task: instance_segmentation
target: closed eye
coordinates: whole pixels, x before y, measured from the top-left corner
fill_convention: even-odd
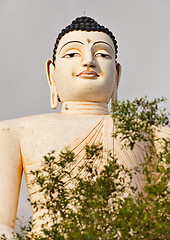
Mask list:
[[[77,50],[73,49],[72,50],[68,50],[62,57],[63,58],[70,58],[81,57],[81,55]]]
[[[99,53],[94,56],[99,57],[107,59],[111,59],[111,56],[106,54]]]
[[[100,51],[96,51],[94,55],[94,56],[98,58],[99,57],[105,59],[112,59],[111,55],[105,50],[98,50]]]
[[[69,53],[71,54],[66,54],[61,58],[67,58],[80,57],[80,54],[76,53]]]

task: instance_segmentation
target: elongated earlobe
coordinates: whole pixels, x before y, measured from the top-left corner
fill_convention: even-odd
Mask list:
[[[51,108],[56,109],[58,105],[58,94],[55,81],[54,78],[54,65],[52,64],[52,60],[48,60],[46,63],[46,72],[49,85],[50,89],[50,96]]]
[[[117,90],[118,90],[116,85],[115,83],[114,91],[111,97],[112,100],[112,104],[113,103],[117,101]]]
[[[111,97],[112,101],[112,103],[116,102],[117,100],[117,95],[119,83],[121,74],[121,69],[122,71],[121,65],[118,63],[116,66],[116,72],[117,70],[116,78],[114,84],[113,92]]]
[[[52,87],[52,90],[50,87],[50,102],[51,108],[56,109],[58,105],[58,95],[56,87]]]

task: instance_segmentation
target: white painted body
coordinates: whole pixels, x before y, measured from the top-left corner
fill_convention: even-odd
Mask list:
[[[1,178],[0,185],[0,215],[1,223],[4,224],[1,233],[4,231],[4,225],[14,230],[17,207],[22,174],[22,169],[24,170],[28,186],[29,195],[34,192],[34,187],[29,184],[31,180],[29,173],[32,170],[38,169],[40,168],[45,155],[52,150],[54,150],[58,153],[80,136],[93,126],[103,119],[107,118],[111,119],[111,116],[107,115],[84,114],[80,115],[74,114],[56,113],[54,114],[39,115],[13,120],[5,121],[0,123],[0,174]],[[115,143],[115,150],[118,156],[124,160],[121,163],[130,168],[133,166],[135,167],[139,165],[144,155],[142,151],[140,153],[140,159],[137,160],[137,157],[134,157],[134,152],[124,153],[119,152],[122,147]],[[113,127],[110,123],[110,131],[102,129],[102,136],[105,134],[110,136],[107,145],[113,146],[113,140],[111,136]],[[36,197],[30,195],[31,202],[41,197],[41,194],[34,196]],[[33,220],[37,218],[37,216],[33,216]],[[108,150],[113,150],[110,146]],[[101,140],[104,141],[104,136]],[[135,162],[138,161],[138,164]]]
[[[90,126],[101,118],[101,115],[70,115],[58,113],[53,114],[39,115],[13,120],[0,122],[0,194],[0,222],[14,230],[19,195],[22,173],[25,164],[32,164],[38,162],[43,161],[43,156],[52,150],[59,152],[67,145],[74,140],[74,136],[78,136]],[[34,171],[34,164],[32,169]]]
[[[122,164],[129,168],[138,167],[144,158],[144,146],[140,145],[135,147],[134,151],[122,151],[119,140],[115,140],[111,137],[113,129],[113,123],[106,107],[111,97],[114,102],[117,95],[117,91],[121,69],[120,65],[115,63],[115,51],[113,43],[109,36],[101,32],[87,32],[76,31],[66,34],[60,41],[57,49],[55,67],[50,59],[46,64],[46,68],[51,94],[51,106],[56,109],[59,96],[63,106],[61,113],[37,115],[18,119],[4,121],[0,123],[0,234],[6,233],[9,239],[13,239],[10,232],[14,231],[19,194],[22,175],[22,171],[24,170],[26,177],[31,202],[42,197],[39,193],[34,194],[34,189],[30,184],[31,178],[29,174],[31,170],[39,169],[43,160],[43,156],[52,150],[59,154],[64,147],[69,146],[79,152],[78,148],[79,144],[83,142],[82,149],[87,143],[98,142],[102,142],[106,150],[114,151]],[[134,183],[140,188],[142,187],[142,177],[137,175],[134,179]],[[33,213],[33,218],[38,221],[37,215]],[[38,226],[35,232],[39,232]],[[69,43],[70,39],[74,42]],[[99,163],[100,167],[104,166]]]

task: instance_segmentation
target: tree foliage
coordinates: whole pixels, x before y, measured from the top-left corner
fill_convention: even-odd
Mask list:
[[[82,170],[87,173],[86,179],[80,175],[76,175],[68,171],[68,166],[75,161],[74,153],[66,149],[60,153],[60,162],[55,158],[55,151],[52,151],[45,156],[42,169],[31,173],[35,176],[35,184],[39,186],[44,197],[45,201],[38,201],[33,203],[34,210],[45,209],[44,215],[42,213],[41,219],[49,217],[50,221],[44,221],[41,227],[42,231],[41,236],[32,235],[31,237],[24,237],[27,239],[44,240],[49,239],[65,240],[64,239],[72,240],[77,239],[81,240],[126,239],[133,239],[131,240],[144,239],[149,240],[170,239],[170,231],[169,216],[170,212],[169,199],[169,182],[170,144],[169,139],[157,139],[154,135],[154,126],[169,126],[169,121],[165,109],[160,110],[157,105],[165,100],[163,99],[156,99],[150,103],[145,97],[131,102],[129,101],[118,102],[113,105],[112,111],[112,115],[115,128],[113,137],[119,137],[124,143],[124,147],[133,149],[136,142],[142,141],[147,142],[150,147],[145,160],[141,168],[146,180],[146,184],[142,192],[138,192],[134,187],[132,183],[132,171],[127,170],[124,166],[118,164],[118,159],[110,154],[108,160],[108,164],[100,171],[93,166],[93,160],[102,158],[102,153],[103,149],[102,145],[96,145],[86,146],[86,164]],[[74,182],[74,187],[66,187],[66,180]],[[155,152],[155,144],[159,144],[160,148],[159,152]],[[18,239],[24,239],[21,234],[18,233]],[[127,188],[130,189],[128,196],[126,193]],[[124,175],[129,176],[125,182]],[[60,168],[60,171],[55,171],[56,168]]]

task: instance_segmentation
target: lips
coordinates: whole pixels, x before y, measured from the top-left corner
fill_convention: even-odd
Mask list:
[[[95,78],[100,76],[94,71],[90,71],[86,70],[84,71],[83,71],[76,75],[76,77],[89,78]]]

